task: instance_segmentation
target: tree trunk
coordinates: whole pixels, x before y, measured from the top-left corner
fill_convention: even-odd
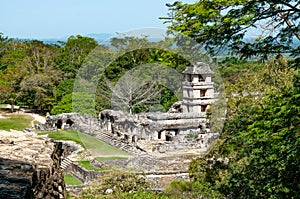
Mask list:
[[[15,112],[14,111],[14,102],[11,102],[10,106],[11,104],[11,113]]]

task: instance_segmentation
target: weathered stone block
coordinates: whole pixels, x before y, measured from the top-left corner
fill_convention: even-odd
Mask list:
[[[63,175],[60,169],[61,144],[53,143],[47,136],[39,136],[32,132],[9,131],[11,132],[4,131],[0,131],[0,140],[6,140],[0,144],[0,198],[4,198],[8,199],[13,198],[24,198],[28,199],[35,198],[65,198],[66,196],[65,184],[63,180]]]

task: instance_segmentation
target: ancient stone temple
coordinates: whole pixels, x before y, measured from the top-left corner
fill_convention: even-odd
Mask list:
[[[202,117],[211,104],[215,101],[214,96],[214,84],[212,81],[211,76],[213,73],[208,65],[202,62],[198,62],[191,66],[186,68],[183,72],[184,77],[184,81],[182,85],[183,87],[183,101],[182,105],[183,113],[189,113],[195,115],[199,115],[199,117]]]
[[[204,133],[208,130],[207,127],[208,122],[206,116],[206,112],[209,108],[211,104],[215,101],[214,84],[212,81],[213,72],[207,64],[202,62],[198,62],[186,68],[183,72],[184,79],[182,85],[183,95],[183,99],[178,109],[179,110],[177,113],[175,112],[155,114],[149,115],[149,118],[154,121],[163,126],[163,129],[167,131],[162,133],[163,140],[165,138],[164,134],[169,135],[182,141],[188,136],[198,136],[199,133]],[[165,139],[168,140],[168,135]]]
[[[219,136],[219,132],[211,132],[207,115],[209,109],[212,103],[216,102],[214,84],[212,80],[213,73],[209,65],[202,62],[198,62],[188,67],[182,72],[183,78],[182,86],[183,94],[183,99],[173,104],[169,111],[165,113],[159,112],[151,112],[136,114],[130,114],[116,110],[102,110],[99,114],[98,118],[85,114],[73,113],[66,113],[59,115],[47,115],[45,124],[39,124],[35,127],[42,131],[50,131],[62,129],[67,130],[77,130],[83,133],[90,135],[122,150],[129,152],[133,157],[123,161],[122,166],[133,168],[137,171],[142,171],[147,173],[147,179],[151,180],[156,184],[156,188],[164,188],[174,179],[188,180],[188,169],[190,160],[206,152],[212,141]],[[92,156],[97,157],[97,153],[93,154],[90,150]],[[111,162],[111,165],[116,165],[117,162]],[[74,169],[78,167],[73,166],[69,168]],[[78,179],[87,179],[85,176]],[[119,165],[121,160],[117,160]]]
[[[184,78],[182,83],[183,97],[182,101],[176,102],[167,113],[157,112],[144,113],[133,115],[125,113],[121,111],[109,110],[104,110],[99,113],[99,118],[94,118],[90,116],[76,113],[72,113],[53,116],[48,116],[46,124],[37,127],[43,131],[58,129],[75,129],[94,136],[110,144],[118,147],[131,153],[145,153],[175,151],[191,149],[201,149],[205,150],[211,140],[218,136],[218,133],[210,132],[209,122],[206,114],[211,104],[216,101],[214,89],[214,84],[212,80],[213,72],[208,64],[202,62],[198,62],[188,67],[182,73]]]

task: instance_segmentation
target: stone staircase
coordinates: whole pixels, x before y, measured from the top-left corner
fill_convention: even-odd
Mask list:
[[[72,160],[71,160],[67,157],[62,159],[60,167],[62,170],[63,172],[72,162]]]
[[[137,147],[132,144],[123,142],[112,135],[111,132],[103,130],[101,130],[98,134],[97,132],[96,138],[97,138],[105,142],[122,150],[133,154],[144,154],[147,152],[139,147]]]
[[[95,127],[93,132],[90,130],[94,128],[88,128],[78,127],[77,130],[83,133],[85,133],[93,136],[109,144],[132,154],[146,154],[146,150],[143,150],[142,147],[136,145],[132,143],[127,143],[122,141],[119,137],[115,137],[111,132],[103,129],[99,129],[98,125],[96,129]]]

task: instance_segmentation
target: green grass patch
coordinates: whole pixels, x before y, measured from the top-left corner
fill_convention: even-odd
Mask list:
[[[18,130],[22,130],[26,128],[31,128],[31,122],[34,118],[30,116],[26,115],[21,115],[3,114],[4,118],[5,117],[7,118],[0,119],[0,128],[1,130],[5,130],[9,131],[11,129]]]
[[[94,166],[89,162],[91,161],[82,160],[77,162],[82,166],[80,167],[84,168],[88,170],[100,171],[103,169],[99,168],[98,168]]]
[[[95,157],[108,156],[113,156],[128,157],[131,155],[130,154],[117,148],[106,143],[90,135],[75,131],[58,131],[54,132],[40,133],[41,134],[48,134],[52,139],[57,140],[71,140],[79,144],[85,148],[89,153]]]
[[[6,109],[7,105],[8,104],[0,104],[0,108],[2,109]]]
[[[48,134],[49,137],[55,140],[68,140],[73,141],[78,144],[79,144],[83,147],[85,148],[85,146],[81,140],[79,136],[77,131],[73,130],[74,131],[60,131],[48,132],[44,132],[38,133],[42,135],[43,134]]]
[[[100,162],[108,161],[113,160],[125,160],[129,158],[125,157],[122,157],[113,156],[109,157],[96,157],[95,159]]]
[[[82,182],[71,174],[65,174],[64,176],[64,180],[67,185],[79,185],[83,184]]]
[[[34,125],[38,124],[42,124],[42,123],[36,120],[33,121]]]
[[[130,156],[130,154],[106,143],[94,137],[83,133],[80,133],[78,134],[85,146],[89,153],[93,155],[94,157],[103,156],[126,156],[126,157]]]

